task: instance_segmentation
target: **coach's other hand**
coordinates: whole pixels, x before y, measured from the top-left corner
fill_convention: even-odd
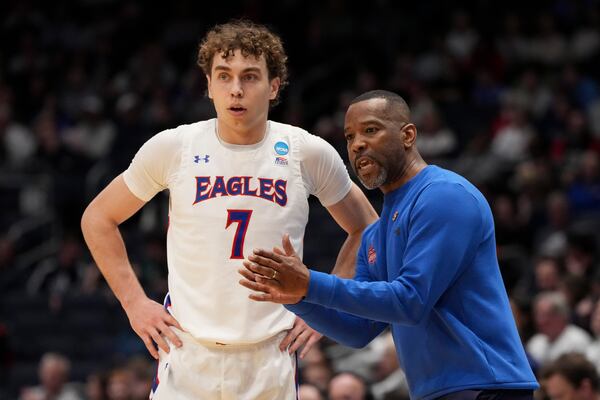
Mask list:
[[[156,345],[168,354],[170,349],[165,337],[177,347],[182,347],[182,342],[173,331],[170,326],[183,330],[177,320],[166,311],[162,305],[144,296],[132,302],[126,307],[124,307],[132,328],[143,341],[153,358],[158,360],[159,356]]]
[[[302,262],[296,253],[290,241],[289,235],[285,234],[282,240],[283,250],[276,248],[271,251],[257,248],[243,263],[244,267],[238,271],[245,278],[238,282],[244,286],[259,293],[253,293],[248,296],[253,300],[258,301],[268,301],[283,304],[293,304],[299,302],[307,292],[309,283],[310,274],[309,270]]]

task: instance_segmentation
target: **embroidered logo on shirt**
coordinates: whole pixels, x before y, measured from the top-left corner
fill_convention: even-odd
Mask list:
[[[374,247],[372,246],[374,245],[370,245],[368,251],[368,262],[370,265],[374,265],[376,261],[376,252]]]
[[[287,166],[288,164],[288,160],[284,157],[276,157],[275,160],[275,165],[283,166]]]
[[[198,156],[200,155],[195,155],[194,158],[194,163],[200,163],[201,160],[205,162],[203,163],[208,163],[210,155],[207,154],[203,157]]]

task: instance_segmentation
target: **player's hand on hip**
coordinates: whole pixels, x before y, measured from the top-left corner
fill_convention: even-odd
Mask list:
[[[322,335],[313,329],[300,318],[296,317],[293,328],[290,330],[280,344],[280,350],[283,351],[287,350],[291,354],[298,350],[302,347],[299,356],[302,360],[313,346],[321,339]]]
[[[182,347],[182,342],[173,331],[170,326],[183,330],[177,320],[166,311],[162,305],[146,297],[131,303],[125,310],[131,325],[136,334],[142,339],[146,347],[152,356],[157,360],[159,356],[156,346],[168,353],[170,349],[167,339],[177,347]]]
[[[244,268],[238,270],[245,279],[240,280],[240,284],[259,293],[250,294],[250,298],[257,301],[269,301],[278,303],[289,304],[297,303],[307,293],[310,275],[309,269],[304,265],[296,253],[287,234],[282,238],[283,250],[275,247],[272,251],[257,249],[243,262]]]

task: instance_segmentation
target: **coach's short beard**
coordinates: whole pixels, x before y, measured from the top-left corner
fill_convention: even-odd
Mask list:
[[[370,190],[378,188],[382,185],[386,183],[387,178],[388,174],[387,175],[387,170],[380,168],[380,171],[378,175],[373,179],[367,182],[359,175],[358,176],[359,179],[362,184],[366,188]]]

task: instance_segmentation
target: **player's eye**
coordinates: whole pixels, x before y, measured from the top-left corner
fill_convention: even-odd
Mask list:
[[[365,133],[373,133],[377,132],[378,128],[371,126],[365,128]]]
[[[347,141],[351,141],[354,137],[355,136],[351,134],[347,134],[346,133],[345,138]]]
[[[218,79],[221,80],[227,80],[228,78],[228,74],[224,73],[219,73],[218,75]]]
[[[258,79],[258,76],[253,74],[248,74],[250,75],[246,75],[242,78],[246,81],[254,81]]]

